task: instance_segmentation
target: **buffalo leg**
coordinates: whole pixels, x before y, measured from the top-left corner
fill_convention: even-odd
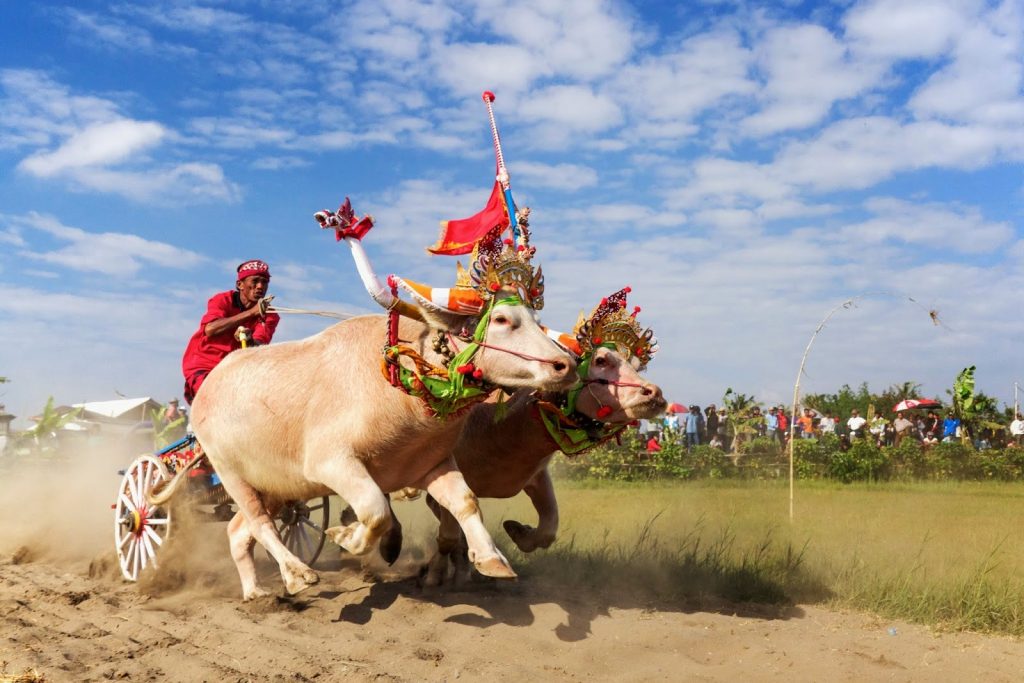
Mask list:
[[[424,582],[427,586],[436,586],[442,584],[447,577],[450,562],[453,558],[453,553],[458,553],[462,544],[462,531],[458,522],[447,509],[443,508],[432,496],[428,495],[427,501],[428,506],[437,518],[439,523],[437,537],[437,551],[427,564]]]
[[[343,457],[337,456],[320,460],[315,469],[306,473],[309,479],[322,483],[346,500],[354,511],[358,521],[341,526],[328,528],[325,532],[332,541],[354,555],[362,555],[370,551],[384,534],[391,528],[392,514],[389,497],[381,491],[360,461],[350,456]]]
[[[290,552],[281,540],[272,517],[257,491],[233,472],[221,471],[220,476],[225,489],[236,503],[248,526],[248,535],[262,544],[278,563],[287,590],[291,595],[302,591],[319,580],[319,576]],[[243,599],[248,600],[258,595],[251,555],[251,542],[240,529],[233,533],[229,524],[229,535],[232,553],[243,587]],[[237,522],[238,528],[242,526],[241,522]]]
[[[524,552],[531,552],[536,549],[549,547],[556,538],[559,522],[557,501],[550,475],[545,467],[523,488],[533,503],[538,515],[538,527],[534,529],[513,520],[506,520],[502,525],[520,550]]]
[[[429,473],[417,486],[425,489],[439,504],[450,512],[461,527],[467,539],[469,559],[481,574],[497,578],[516,578],[515,574],[507,560],[495,545],[492,538],[484,526],[477,499],[466,483],[451,457],[449,457]]]

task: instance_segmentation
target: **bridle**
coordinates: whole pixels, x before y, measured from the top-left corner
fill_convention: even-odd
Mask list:
[[[450,346],[457,355],[459,351],[456,342],[458,340],[468,344],[474,344],[482,350],[475,355],[480,356],[484,350],[492,350],[504,353],[529,361],[533,361],[544,364],[556,365],[561,361],[558,361],[487,343],[486,339],[489,328],[490,315],[494,307],[500,305],[524,305],[523,301],[517,296],[511,296],[494,302],[487,308],[484,319],[488,322],[481,335],[477,334],[472,337],[456,336],[450,330],[446,333]]]

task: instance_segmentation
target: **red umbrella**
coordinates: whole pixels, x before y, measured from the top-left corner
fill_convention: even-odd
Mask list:
[[[673,402],[668,405],[666,409],[666,413],[683,413],[688,412],[688,408],[680,403]]]
[[[894,412],[922,408],[940,408],[942,404],[937,401],[929,399],[923,399],[919,400],[915,399],[907,399],[897,404],[893,409]]]

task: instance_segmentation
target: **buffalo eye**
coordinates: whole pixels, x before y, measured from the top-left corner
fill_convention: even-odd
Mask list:
[[[506,325],[510,322],[508,318],[504,315],[499,314],[492,318],[492,322],[499,325]]]

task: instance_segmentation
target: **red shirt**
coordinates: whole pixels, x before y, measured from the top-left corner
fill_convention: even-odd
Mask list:
[[[192,336],[185,351],[182,361],[182,368],[186,381],[193,377],[197,371],[204,370],[209,372],[232,351],[241,348],[241,344],[235,338],[235,329],[229,330],[213,337],[207,337],[204,330],[208,323],[239,314],[244,311],[237,291],[226,291],[215,295],[209,299],[207,310],[200,323],[198,329]],[[274,313],[267,313],[264,320],[257,318],[251,318],[240,324],[250,330],[254,341],[259,344],[265,344],[271,341],[280,317]]]

